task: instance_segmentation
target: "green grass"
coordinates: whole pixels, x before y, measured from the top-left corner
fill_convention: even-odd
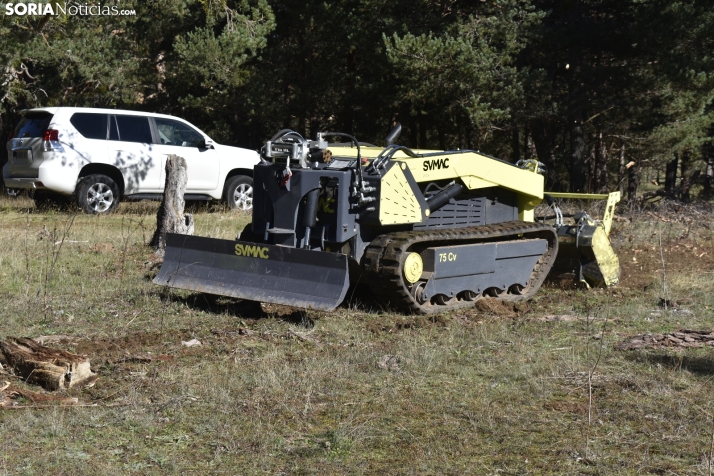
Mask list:
[[[1,339],[10,336],[68,335],[59,347],[88,355],[100,378],[94,387],[69,391],[83,406],[0,409],[1,474],[634,474],[707,474],[714,423],[714,358],[712,349],[617,351],[612,346],[633,334],[714,327],[712,214],[692,215],[696,222],[662,222],[641,214],[632,223],[616,222],[613,240],[623,263],[623,284],[612,291],[543,288],[535,298],[514,308],[497,306],[427,317],[368,311],[360,304],[330,312],[299,312],[280,306],[247,303],[157,287],[149,280],[157,271],[147,244],[155,225],[155,203],[123,204],[117,214],[105,217],[35,212],[30,201],[2,199],[0,205],[0,298],[3,302]],[[197,235],[233,238],[249,219],[247,215],[206,207],[194,209]],[[677,310],[663,310],[656,305],[664,292],[660,236],[669,296],[681,303]],[[127,355],[152,356],[150,363],[122,362]],[[576,319],[546,323],[544,316],[569,315]],[[188,348],[180,343],[196,337],[204,345]],[[389,369],[377,365],[387,355],[395,356]],[[22,386],[15,377],[0,377]]]

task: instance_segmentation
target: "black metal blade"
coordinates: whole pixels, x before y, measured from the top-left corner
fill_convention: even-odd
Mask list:
[[[273,303],[312,309],[331,310],[338,306],[344,298],[349,285],[347,257],[340,254],[261,244],[173,234],[167,234],[167,244],[164,262],[153,283],[172,287],[263,302]]]

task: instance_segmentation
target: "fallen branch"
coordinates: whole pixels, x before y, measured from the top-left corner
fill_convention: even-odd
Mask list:
[[[62,405],[74,405],[78,404],[78,398],[74,397],[70,397],[63,395],[52,395],[35,392],[17,387],[10,384],[10,382],[5,382],[5,384],[0,390],[0,408],[15,408],[19,406],[17,400],[19,398],[23,398],[28,400],[34,404],[28,407],[40,405],[53,406],[57,404]]]
[[[142,313],[143,309],[135,313],[134,317],[129,321],[125,324],[125,327],[127,327]]]
[[[40,404],[49,403],[55,403],[65,405],[73,405],[78,403],[78,398],[74,397],[69,397],[61,395],[49,395],[18,388],[19,387],[12,387],[10,394],[16,394],[31,401],[31,402]]]
[[[131,406],[135,404],[129,403],[116,403],[101,405],[96,403],[92,403],[82,404],[76,403],[78,404],[66,405],[65,407],[77,408],[88,407],[100,407],[105,408]],[[55,408],[58,406],[56,405],[41,404],[37,405],[22,405],[4,406],[0,405],[4,410],[38,409]]]
[[[646,212],[647,215],[655,219],[664,222],[668,222],[666,223],[672,222],[672,220],[667,218],[665,218],[648,211],[649,212]]]

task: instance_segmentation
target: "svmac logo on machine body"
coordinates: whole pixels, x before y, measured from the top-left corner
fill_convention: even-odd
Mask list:
[[[244,256],[265,259],[269,259],[269,248],[260,246],[236,243],[235,248],[235,254],[238,256]]]
[[[437,159],[425,160],[423,163],[423,171],[428,171],[440,169],[449,169],[449,158],[443,158],[441,159]]]

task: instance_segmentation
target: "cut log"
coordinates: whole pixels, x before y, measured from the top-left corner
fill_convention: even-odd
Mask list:
[[[61,350],[43,346],[29,338],[8,338],[8,340],[0,342],[0,348],[9,366],[28,383],[40,385],[47,390],[52,391],[90,383],[96,380],[96,374],[91,371],[89,359],[85,356],[77,355]]]
[[[192,215],[184,213],[185,202],[184,196],[187,180],[187,166],[185,158],[172,154],[168,155],[165,169],[166,173],[166,179],[163,197],[157,215],[157,228],[152,238],[151,245],[155,250],[155,254],[159,257],[163,257],[166,245],[166,233],[193,235],[194,229],[194,220]]]

